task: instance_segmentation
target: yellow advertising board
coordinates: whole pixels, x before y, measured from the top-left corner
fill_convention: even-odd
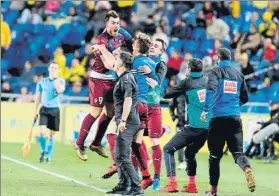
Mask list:
[[[1,102],[1,142],[11,142],[24,143],[27,139],[28,133],[31,128],[33,121],[35,105],[34,103],[17,103]],[[60,142],[62,133],[60,132],[56,134],[56,138],[58,142]],[[34,136],[38,135],[38,129],[35,125],[33,134]],[[35,141],[34,138],[36,137],[33,137],[33,142]]]

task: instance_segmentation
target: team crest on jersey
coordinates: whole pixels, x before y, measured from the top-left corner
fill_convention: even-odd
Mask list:
[[[197,91],[198,97],[200,102],[205,102],[206,90],[205,89]]]
[[[237,94],[237,83],[236,81],[232,81],[224,80],[224,93]]]

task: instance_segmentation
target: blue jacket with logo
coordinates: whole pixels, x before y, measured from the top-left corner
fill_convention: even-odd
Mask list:
[[[206,102],[204,109],[205,113],[212,109],[212,118],[216,117],[231,116],[240,116],[240,106],[248,102],[248,92],[245,80],[243,75],[237,70],[231,66],[231,62],[227,60],[219,62],[219,67],[214,70],[209,74],[208,78],[209,78],[207,87]]]

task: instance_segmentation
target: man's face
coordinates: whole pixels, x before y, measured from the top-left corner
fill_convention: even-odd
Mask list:
[[[117,18],[110,17],[106,24],[106,28],[109,34],[113,36],[116,36],[120,27],[120,20],[121,19]]]
[[[81,84],[79,83],[75,83],[73,87],[73,91],[76,93],[80,93],[81,91]]]
[[[58,77],[59,68],[58,64],[53,63],[51,64],[50,65],[48,69],[49,73],[50,78],[51,77],[56,78]]]
[[[206,19],[206,23],[208,27],[209,26],[213,23],[212,19]]]
[[[163,49],[162,49],[163,47],[161,42],[159,41],[155,41],[150,45],[149,54],[151,56],[158,56],[162,54],[163,53]]]
[[[115,55],[115,60],[114,71],[117,72],[122,65],[123,63],[120,57],[120,54],[116,54],[118,55]]]

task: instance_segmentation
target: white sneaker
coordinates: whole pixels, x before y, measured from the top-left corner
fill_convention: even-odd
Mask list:
[[[181,170],[185,170],[186,168],[186,163],[185,162],[181,162],[177,168],[177,169]]]

